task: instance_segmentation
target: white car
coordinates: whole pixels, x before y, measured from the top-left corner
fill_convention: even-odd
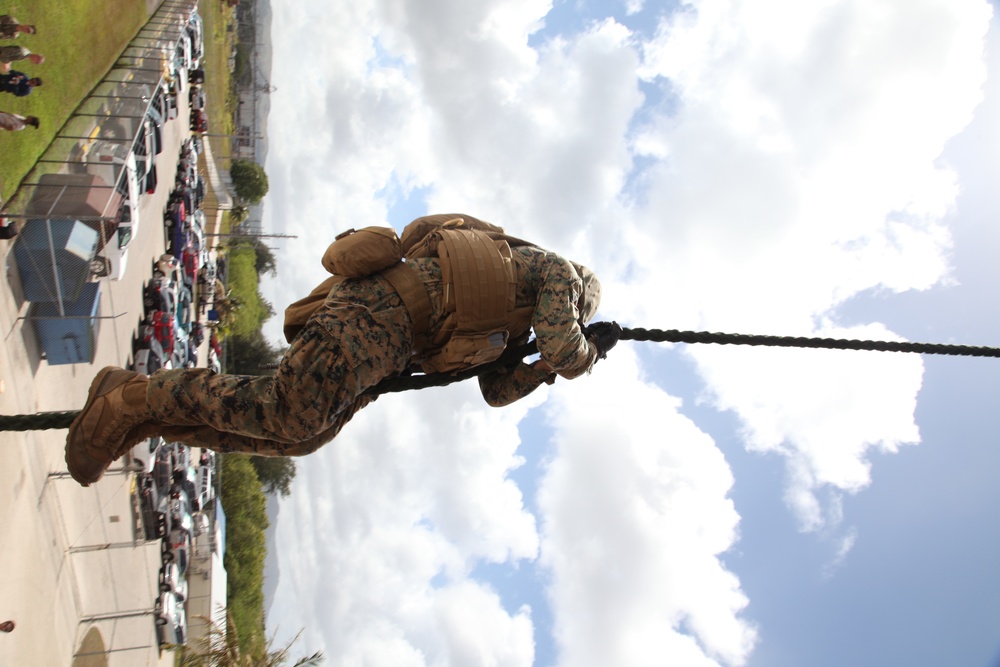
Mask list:
[[[192,55],[192,65],[191,69],[196,69],[200,67],[203,50],[204,41],[203,36],[203,24],[200,15],[193,12],[186,27],[186,30],[191,41]]]
[[[199,497],[199,508],[203,510],[207,508],[215,497],[215,492],[213,474],[213,466],[210,464],[203,464],[198,466],[197,475],[197,481]]]
[[[124,161],[124,169],[117,187],[122,197],[121,209],[118,213],[118,226],[112,237],[108,239],[98,254],[100,264],[93,273],[99,276],[106,276],[113,280],[119,280],[124,276],[127,264],[128,248],[138,232],[139,222],[139,190],[135,157],[131,152]]]
[[[150,336],[149,340],[145,343],[148,347],[143,347],[136,351],[132,371],[146,375],[150,375],[157,370],[164,369],[169,369],[173,367],[170,359],[165,356],[162,345],[155,336]]]
[[[133,447],[131,451],[131,457],[134,468],[138,471],[146,474],[151,475],[153,471],[156,459],[157,451],[164,441],[159,437],[153,437],[142,441]]]
[[[185,644],[187,640],[187,624],[184,606],[177,598],[173,592],[161,592],[156,604],[154,617],[157,629],[158,640],[160,644]]]
[[[159,574],[159,588],[161,592],[172,592],[176,597],[178,601],[186,601],[188,594],[188,587],[186,578],[181,572],[177,563],[171,561],[162,565]]]
[[[176,45],[175,54],[175,62],[179,69],[186,70],[197,69],[193,64],[192,46],[190,37],[186,31],[181,33]]]

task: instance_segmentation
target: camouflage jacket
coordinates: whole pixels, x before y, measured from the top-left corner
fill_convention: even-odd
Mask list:
[[[582,282],[569,261],[551,252],[532,246],[511,248],[517,274],[516,308],[534,306],[531,324],[541,357],[560,376],[571,379],[590,371],[597,357],[596,347],[584,337],[579,321],[577,306],[583,288]],[[550,383],[555,379],[552,374],[522,362],[511,372],[495,372],[481,375],[479,381],[484,398],[492,406],[503,406],[525,396],[544,382]],[[416,270],[429,294],[432,306],[430,333],[435,334],[444,320],[441,270],[437,259],[413,259],[406,262]],[[523,344],[526,340],[514,340],[511,345]]]
[[[532,246],[519,246],[511,249],[517,275],[516,308],[534,307],[531,323],[541,358],[559,375],[570,380],[590,371],[597,357],[596,347],[586,339],[580,325],[577,305],[583,289],[582,281],[569,261],[551,252]],[[376,277],[347,280],[332,277],[319,286],[306,298],[289,306],[285,314],[285,335],[290,342],[302,329],[314,311],[327,299],[366,302],[377,295],[369,294],[374,280],[388,287],[384,280]],[[529,394],[544,382],[551,384],[555,379],[554,374],[522,362],[513,371],[485,373],[478,378],[484,399],[492,406],[506,405]],[[427,291],[431,303],[430,336],[437,334],[445,319],[441,266],[437,258],[408,259],[406,263],[416,271]],[[509,341],[509,345],[519,345],[526,342],[526,338]]]

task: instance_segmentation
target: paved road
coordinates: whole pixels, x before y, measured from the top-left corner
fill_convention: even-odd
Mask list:
[[[108,647],[107,662],[85,663],[126,667],[173,664],[172,654],[159,652],[150,613],[155,599],[160,543],[136,539],[136,515],[130,490],[135,476],[114,471],[93,487],[82,488],[64,474],[63,449],[66,430],[0,433],[0,569],[6,580],[0,591],[0,620],[14,619],[18,626],[12,634],[0,636],[0,667],[71,665],[84,637],[90,633],[87,645]],[[9,260],[10,242],[0,241],[0,260],[5,268],[0,284],[0,383],[0,413],[15,414],[81,409],[93,374],[106,364],[125,365],[131,361],[133,336],[143,313],[140,287],[149,279],[154,259],[164,252],[163,215],[173,181],[177,154],[187,131],[188,108],[185,93],[178,118],[164,125],[164,152],[158,157],[159,181],[157,192],[141,197],[140,228],[130,248],[126,273],[121,280],[104,282],[100,310],[102,320],[94,364],[50,366],[41,357],[30,322],[23,319],[30,305],[22,301],[18,280]]]

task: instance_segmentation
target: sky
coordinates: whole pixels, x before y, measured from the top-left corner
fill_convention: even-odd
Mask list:
[[[267,232],[295,235],[277,244],[279,274],[261,289],[279,311],[324,279],[320,253],[345,228],[382,224],[398,228],[423,213],[468,213],[594,268],[605,290],[598,318],[637,327],[1000,346],[990,295],[1000,279],[1000,191],[991,182],[1000,164],[1000,32],[994,4],[982,0],[693,0],[688,2],[488,0],[272,0],[273,71],[263,226]],[[645,666],[955,665],[991,667],[1000,664],[999,450],[993,409],[1000,397],[996,360],[875,353],[622,342],[586,376],[547,387],[504,409],[487,408],[473,383],[379,398],[321,450],[300,461],[292,495],[280,501],[275,559],[280,573],[266,622],[280,642],[301,633],[300,653],[322,650],[331,665]],[[280,316],[264,330],[278,340]]]

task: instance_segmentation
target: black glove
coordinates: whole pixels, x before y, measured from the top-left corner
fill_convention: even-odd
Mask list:
[[[621,326],[616,322],[598,322],[590,325],[586,328],[585,333],[586,338],[593,343],[597,349],[599,359],[605,359],[608,353],[616,344],[620,338],[623,332]]]

